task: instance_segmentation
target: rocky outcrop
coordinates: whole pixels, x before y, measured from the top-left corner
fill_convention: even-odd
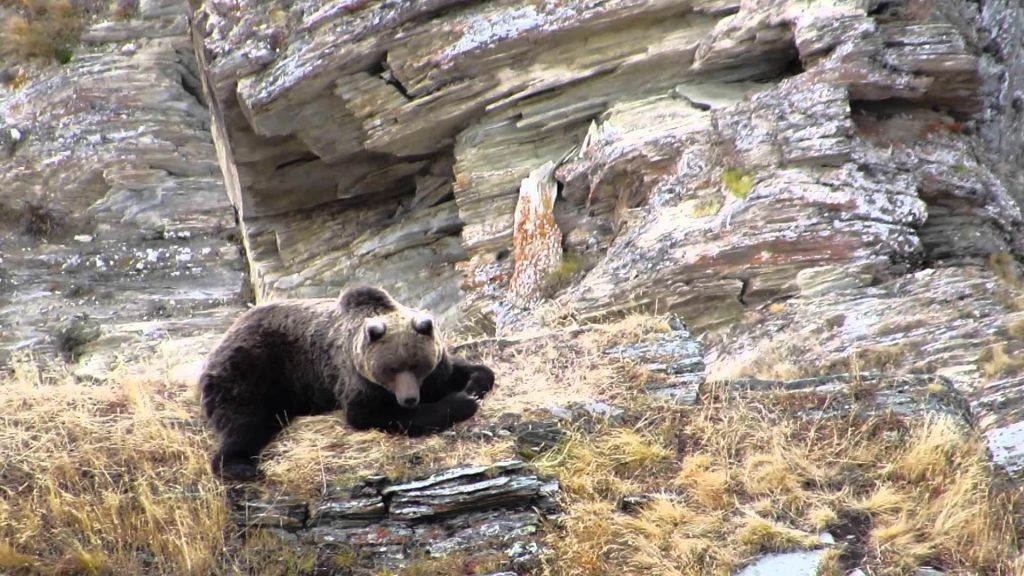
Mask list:
[[[224,194],[188,34],[186,3],[168,0],[144,2],[131,20],[97,21],[86,29],[68,64],[19,67],[19,81],[0,87],[0,129],[7,137],[0,163],[0,355],[27,348],[41,354],[56,351],[68,359],[81,361],[81,374],[97,374],[117,356],[141,351],[172,338],[181,347],[194,339],[198,350],[226,326],[243,305],[244,264],[231,207]]]
[[[261,498],[242,492],[236,496],[237,521],[246,531],[263,530],[289,541],[310,545],[318,550],[317,563],[329,568],[343,566],[350,570],[392,570],[424,558],[458,557],[466,566],[490,564],[525,570],[535,567],[543,547],[538,532],[541,522],[558,513],[554,499],[559,483],[540,479],[520,461],[507,461],[488,466],[473,466],[451,469],[405,483],[396,483],[383,476],[368,478],[351,487],[328,489],[320,500],[309,502],[279,497]]]
[[[461,284],[472,310],[501,315],[492,305],[525,301],[514,265],[536,251],[513,239],[520,187],[529,174],[550,160],[561,189],[554,208],[565,255],[594,268],[569,297],[583,314],[597,315],[646,304],[681,311],[698,329],[730,323],[746,307],[796,294],[800,271],[832,264],[861,285],[877,282],[930,262],[1021,250],[1020,215],[1013,193],[1021,179],[1011,168],[1021,149],[1014,107],[1020,10],[998,2],[970,5],[952,0],[922,6],[849,0],[837,3],[775,2],[564,2],[539,7],[530,2],[472,3],[450,1],[329,6],[206,2],[198,9],[195,24],[234,204],[240,209],[260,297],[331,292],[361,272],[395,287],[408,298],[443,308],[457,306]],[[368,245],[383,230],[385,239]]]
[[[971,406],[977,427],[987,437],[994,460],[1019,477],[1024,470],[1021,429],[1024,418],[1018,400],[1024,392],[1020,375],[1024,363],[1019,358],[1024,342],[1023,293],[1016,277],[1002,277],[989,267],[965,266],[922,270],[872,287],[837,286],[830,289],[813,289],[779,305],[751,312],[708,350],[713,378],[730,379],[752,376],[779,379],[852,371],[934,375],[962,393]]]
[[[402,297],[504,332],[544,322],[527,308],[553,295],[562,313],[587,320],[639,308],[676,312],[697,332],[730,334],[711,341],[711,358],[725,359],[782,337],[823,344],[822,354],[807,353],[805,370],[834,373],[856,349],[894,345],[921,349],[887,369],[919,369],[948,376],[969,397],[986,429],[1002,439],[1020,419],[1010,406],[1019,372],[1012,362],[997,375],[986,373],[986,358],[999,352],[1012,357],[1020,343],[1010,334],[1020,256],[1024,251],[1021,39],[1024,34],[1024,11],[1013,2],[741,1],[490,2],[255,3],[242,0],[198,5],[194,25],[220,153],[233,202],[240,212],[258,298],[331,293],[358,276],[392,286]],[[880,335],[904,318],[916,318],[926,339]],[[770,306],[788,324],[762,323]],[[984,319],[967,328],[949,314]],[[555,188],[558,196],[548,205],[541,192]],[[984,292],[998,285],[998,299]]]

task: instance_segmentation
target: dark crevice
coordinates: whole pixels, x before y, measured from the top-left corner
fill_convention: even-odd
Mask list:
[[[203,108],[209,108],[204,95],[195,56],[190,50],[178,49],[176,52],[178,57],[179,69],[179,81],[184,91],[195,99]]]
[[[423,161],[432,161],[437,159],[443,152],[440,154],[436,152],[427,152],[429,153],[401,155],[389,154],[376,154],[380,157],[387,158],[394,161],[406,163],[413,163]]]
[[[308,153],[299,157],[282,163],[275,166],[275,170],[280,170],[299,164],[305,164],[318,161],[321,159],[314,154]]]
[[[740,279],[742,283],[740,292],[737,297],[738,302],[745,307],[749,305],[746,301],[746,298],[751,288],[751,280],[747,278]]]
[[[385,54],[384,58],[376,63],[369,69],[365,71],[372,75],[377,76],[384,80],[387,84],[393,87],[406,99],[411,100],[412,98],[409,94],[405,86],[395,77],[393,72],[387,64],[387,55]]]
[[[805,72],[804,64],[794,44],[792,58],[786,67],[782,70],[781,77],[786,78],[796,76]]]
[[[906,4],[905,0],[883,0],[867,13],[868,15],[874,17],[878,23],[883,23],[904,20],[906,17]]]
[[[916,136],[917,138],[940,133],[971,134],[973,130],[973,114],[931,102],[925,98],[920,99],[900,98],[889,98],[881,100],[866,100],[854,98],[850,100],[851,117],[854,124],[862,135],[871,133],[877,124],[895,118],[903,118],[909,121],[917,120],[923,133]],[[908,139],[912,135],[905,135]]]
[[[870,515],[862,511],[850,508],[840,509],[837,514],[839,522],[829,531],[837,540],[845,545],[841,548],[839,562],[844,570],[854,570],[862,566],[867,554],[866,542],[873,525]]]
[[[453,190],[452,190],[432,204],[428,207],[438,206],[447,202],[455,200],[455,195]]]
[[[385,82],[393,87],[406,99],[412,99],[406,89],[394,76],[393,72],[387,69],[380,77],[385,80]]]
[[[756,58],[744,56],[729,64],[718,68],[709,69],[693,76],[693,81],[699,81],[704,78],[726,83],[739,82],[751,82],[774,83],[803,73],[805,69],[796,45],[795,37],[790,33],[787,46],[762,47]]]
[[[697,101],[690,98],[684,95],[680,94],[676,97],[681,99],[695,109],[702,111],[710,111],[713,107],[711,105],[706,103]]]
[[[739,13],[740,9],[739,5],[738,5],[721,8],[704,8],[700,6],[695,6],[693,11],[699,14],[704,14],[715,17],[721,18]]]
[[[184,73],[179,75],[181,85],[185,92],[192,96],[202,107],[207,108],[207,106],[200,84],[197,79]]]
[[[218,236],[223,240],[230,243],[235,244],[239,252],[243,257],[246,263],[252,260],[246,247],[243,235],[242,221],[237,208],[232,204],[232,211],[234,223],[234,227],[224,228]],[[250,267],[246,265],[241,266],[242,274],[241,283],[238,296],[244,304],[251,305],[256,305],[256,292],[255,285],[252,279]]]

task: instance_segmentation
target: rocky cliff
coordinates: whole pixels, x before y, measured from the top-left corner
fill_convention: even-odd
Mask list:
[[[223,329],[242,307],[245,268],[233,212],[224,192],[188,32],[188,9],[182,1],[143,1],[128,19],[95,18],[86,22],[80,41],[63,66],[49,62],[11,63],[0,91],[0,344],[2,357],[18,349],[45,354],[56,351],[70,361],[79,361],[80,373],[102,372],[119,356],[133,356],[170,340],[182,347],[194,338],[196,351]]]
[[[244,573],[248,551],[272,534],[268,565],[304,572],[519,573],[602,574],[611,566],[641,573],[758,573],[757,556],[777,550],[811,550],[811,573],[910,573],[927,565],[1002,573],[1021,568],[1011,517],[1024,475],[1024,278],[1024,8],[1010,0],[379,0],[142,0],[132,13],[91,18],[63,63],[0,65],[0,351],[59,352],[83,376],[111,383],[106,370],[118,359],[168,342],[183,360],[197,358],[252,296],[255,301],[334,294],[354,281],[375,283],[475,334],[459,349],[493,364],[501,382],[478,419],[445,435],[414,441],[350,433],[334,418],[301,420],[268,451],[266,484],[224,489],[210,479],[200,452],[208,445],[186,385],[166,376],[152,387],[156,424],[186,439],[186,465],[152,456],[175,486],[201,486],[192,505],[217,505],[207,559],[171,558],[148,543],[97,543],[122,570],[197,571],[216,565]],[[42,536],[17,543],[41,566],[62,565],[65,545]],[[98,399],[124,421],[146,401]],[[48,478],[52,471],[18,463],[0,478]],[[658,313],[612,325],[594,323],[635,310]],[[104,502],[131,499],[115,481]],[[78,515],[53,523],[81,533]],[[13,453],[23,438],[0,435]]]
[[[1002,1],[795,1],[425,2],[252,2],[240,0],[197,5],[192,27],[213,115],[214,134],[232,202],[238,210],[257,299],[328,294],[357,278],[383,283],[409,301],[458,315],[481,328],[503,330],[560,317],[591,319],[638,307],[679,313],[697,332],[707,332],[712,368],[725,370],[744,352],[767,366],[797,362],[805,373],[849,371],[852,363],[882,349],[866,367],[946,373],[976,402],[996,444],[1020,434],[1017,411],[1021,310],[1018,257],[1022,254],[1024,14],[1017,3]],[[540,319],[530,305],[553,297]]]

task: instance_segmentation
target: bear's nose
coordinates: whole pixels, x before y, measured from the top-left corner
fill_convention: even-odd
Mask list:
[[[418,398],[413,397],[409,397],[401,400],[402,405],[406,407],[415,407],[418,403]]]

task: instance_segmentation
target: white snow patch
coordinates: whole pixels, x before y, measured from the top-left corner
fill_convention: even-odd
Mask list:
[[[762,557],[739,572],[736,576],[815,576],[824,554],[824,550],[815,550],[771,555]]]
[[[498,12],[498,18],[483,16],[473,18],[462,37],[446,51],[449,57],[467,52],[478,46],[486,46],[515,36],[527,30],[540,27],[545,22],[534,6],[527,6],[522,8],[505,12]]]
[[[1009,472],[1014,473],[1024,469],[1024,422],[1019,422],[989,432],[986,436],[993,461],[1005,467]]]

